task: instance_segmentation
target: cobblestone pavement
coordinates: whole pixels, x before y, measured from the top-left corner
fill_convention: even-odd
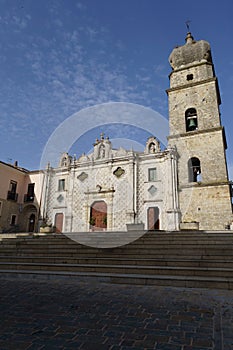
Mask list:
[[[103,349],[120,350],[135,349],[177,350],[228,350],[233,349],[233,291],[228,291],[147,286],[115,285],[93,282],[79,282],[26,280],[17,279],[13,280],[0,279],[0,350],[18,349],[49,349],[84,349],[88,350]]]

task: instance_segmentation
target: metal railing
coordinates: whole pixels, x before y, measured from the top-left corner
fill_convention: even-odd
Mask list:
[[[10,200],[17,201],[18,197],[18,193],[13,192],[9,191],[8,190],[7,196],[7,200]]]
[[[25,194],[24,197],[24,202],[33,202],[34,200],[34,195],[29,194]]]

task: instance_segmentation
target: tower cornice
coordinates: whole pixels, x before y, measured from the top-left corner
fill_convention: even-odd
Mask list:
[[[168,93],[174,91],[185,89],[199,85],[200,85],[214,81],[217,82],[217,78],[216,77],[212,77],[214,78],[211,78],[200,81],[193,82],[182,85],[167,89],[166,92]]]
[[[204,134],[219,131],[223,131],[224,129],[223,125],[218,127],[215,127],[206,129],[190,131],[189,132],[172,135],[168,136],[167,138],[168,140],[173,139],[180,139],[182,137],[188,138],[189,137],[195,136],[199,134]]]
[[[216,84],[216,88],[218,101],[218,105],[222,104],[221,103],[221,98],[219,88],[218,81],[217,77],[214,77],[200,81],[193,82],[186,84],[170,88],[166,90],[166,92],[167,94],[174,91],[177,91],[185,89],[190,88],[201,85],[208,83],[215,82]]]

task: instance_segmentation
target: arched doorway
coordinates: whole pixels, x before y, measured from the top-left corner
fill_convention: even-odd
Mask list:
[[[55,216],[55,225],[56,229],[55,232],[57,233],[61,233],[63,229],[63,217],[64,217],[63,213],[57,213]]]
[[[148,229],[149,230],[158,230],[160,229],[159,212],[159,208],[157,207],[149,207],[147,211]]]
[[[21,213],[19,220],[20,230],[23,232],[37,232],[38,216],[38,212],[36,206],[35,206],[32,204],[28,204],[22,209],[20,209]]]
[[[34,232],[35,228],[35,222],[36,218],[35,214],[32,213],[29,217],[28,230],[28,232]]]
[[[107,206],[105,202],[103,201],[97,201],[92,204],[90,212],[90,226],[93,231],[102,231],[107,228]]]

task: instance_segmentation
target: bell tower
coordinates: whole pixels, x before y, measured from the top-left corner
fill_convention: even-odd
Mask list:
[[[231,190],[228,177],[225,152],[226,148],[226,143],[224,129],[221,124],[219,106],[221,102],[217,78],[216,79],[209,42],[203,40],[195,41],[190,31],[186,37],[186,43],[182,46],[176,47],[170,55],[169,60],[172,70],[170,74],[170,87],[167,91],[169,102],[169,117],[170,133],[168,138],[170,146],[175,146],[178,153],[178,175],[179,197],[181,213],[181,228],[196,228],[202,230],[223,230],[232,220]]]

